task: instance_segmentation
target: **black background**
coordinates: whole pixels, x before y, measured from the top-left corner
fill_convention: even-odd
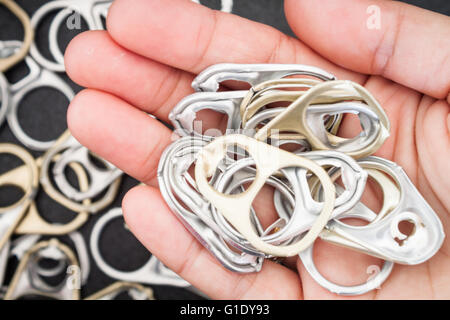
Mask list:
[[[43,140],[49,140],[57,137],[66,129],[66,111],[68,103],[63,95],[51,89],[42,89],[31,93],[24,99],[19,110],[19,119],[25,131],[33,137]],[[137,269],[147,261],[150,255],[142,245],[135,239],[131,233],[123,228],[123,221],[116,219],[104,229],[100,244],[101,251],[106,261],[119,270],[130,271]],[[257,21],[271,25],[288,34],[293,35],[284,17],[283,1],[277,0],[234,0],[233,13]],[[37,197],[37,205],[42,216],[51,222],[68,222],[75,216],[72,212],[56,204],[40,191]],[[14,40],[23,38],[23,32],[19,21],[2,6],[0,6],[0,40]],[[88,283],[81,289],[83,298],[101,289],[114,281],[99,270],[91,258],[91,269]],[[194,294],[183,289],[169,287],[153,286],[157,299],[173,299],[196,298]],[[409,0],[405,2],[445,14],[450,16],[450,0]],[[50,22],[53,16],[49,15],[43,22],[36,31],[36,42],[45,56],[50,57],[48,50],[47,34]],[[0,188],[0,207],[11,203],[20,196],[15,189],[7,188]],[[26,10],[30,16],[42,5],[49,0],[17,0],[16,2]],[[124,177],[119,195],[110,207],[120,206],[123,195],[132,187],[138,183],[130,177]],[[19,80],[28,72],[24,64],[20,64],[5,74],[11,83]],[[106,209],[94,215],[80,230],[88,244],[91,229],[99,217],[109,209]],[[6,172],[18,164],[17,159],[3,155],[0,158],[0,173]],[[0,129],[0,143],[9,142],[21,145],[13,136],[6,123]],[[65,28],[59,31],[59,39],[62,46],[66,46],[69,42],[81,30],[71,31]],[[220,9],[220,0],[202,0],[201,3],[215,9]],[[81,88],[69,80],[64,74],[60,74],[72,87],[77,93]],[[11,277],[15,267],[14,262],[8,266],[7,280]],[[63,237],[60,239],[71,245],[70,241]],[[35,157],[40,156],[39,152],[31,152]]]

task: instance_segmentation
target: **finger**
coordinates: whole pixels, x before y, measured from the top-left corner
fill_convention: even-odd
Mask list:
[[[449,172],[450,168],[450,140],[450,107],[445,101],[435,101],[430,98],[424,98],[420,104],[417,117],[416,132],[416,141],[418,153],[419,164],[424,173],[426,181],[429,181],[433,192],[440,200],[445,209],[446,213],[450,213],[450,200],[448,196],[450,189],[450,183],[448,178],[441,173],[445,172]]]
[[[363,82],[365,77],[338,67],[324,59],[296,39],[287,36],[271,27],[233,15],[209,9],[203,6],[184,0],[116,0],[110,9],[107,20],[107,28],[113,39],[121,45],[132,51],[156,61],[196,74],[212,64],[228,62],[229,63],[299,63],[317,66],[333,73],[340,78]]]
[[[159,190],[146,186],[139,186],[128,192],[123,201],[124,216],[128,225],[140,241],[167,266],[208,296],[217,299],[296,299],[301,298],[300,282],[296,273],[275,263],[267,261],[260,272],[247,275],[242,275],[229,271],[219,264],[213,257],[182,225],[169,209],[162,198]]]
[[[140,56],[120,46],[113,41],[106,31],[88,31],[74,38],[70,43],[66,51],[65,58],[66,71],[73,81],[84,87],[105,91],[115,95],[146,112],[150,113],[163,120],[167,120],[170,110],[185,96],[193,92],[191,84],[194,77],[190,74]]]
[[[333,0],[307,1],[290,0],[285,2],[286,15],[293,30],[303,41],[319,53],[337,64],[355,71],[370,74],[382,75],[392,80],[437,98],[441,99],[449,96],[450,86],[450,19],[446,16],[395,1],[363,0],[347,0],[344,5],[342,1]]]
[[[160,122],[122,100],[110,94],[90,89],[87,89],[79,93],[70,104],[67,117],[69,129],[74,137],[82,144],[103,158],[109,161],[138,180],[148,182],[155,176],[159,159],[163,151],[171,141],[171,131]]]

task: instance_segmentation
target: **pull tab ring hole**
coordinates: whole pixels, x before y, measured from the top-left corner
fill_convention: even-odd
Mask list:
[[[416,230],[416,226],[413,220],[401,220],[398,224],[398,229],[400,233],[406,236],[406,238],[404,239],[399,239],[397,236],[393,239],[400,245],[398,246],[402,246],[406,240],[414,234]]]

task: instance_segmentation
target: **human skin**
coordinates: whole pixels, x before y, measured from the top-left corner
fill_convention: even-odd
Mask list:
[[[129,191],[123,201],[124,216],[129,227],[139,240],[166,265],[211,298],[224,299],[350,299],[332,294],[318,285],[308,274],[299,259],[290,258],[283,264],[266,261],[260,273],[241,275],[225,270],[182,225],[166,205],[157,187],[156,170],[161,153],[171,142],[171,130],[143,112],[150,113],[168,123],[168,113],[180,99],[193,92],[190,85],[196,74],[211,65],[218,63],[297,63],[318,66],[334,74],[340,79],[348,79],[364,85],[374,96],[385,110],[391,122],[391,135],[376,154],[400,164],[421,193],[440,217],[446,234],[450,234],[449,226],[450,196],[450,105],[450,21],[448,17],[397,2],[372,0],[285,0],[285,9],[288,22],[298,38],[291,38],[268,26],[233,15],[211,10],[187,0],[116,0],[111,7],[107,20],[107,31],[90,31],[77,36],[69,45],[65,58],[67,72],[75,82],[87,88],[77,95],[68,109],[68,124],[72,133],[82,144],[145,184]],[[439,252],[427,262],[414,266],[396,265],[392,273],[380,289],[352,298],[373,299],[450,299],[450,248],[448,236]],[[338,283],[357,284],[367,280],[366,267],[372,264],[380,264],[380,260],[317,240],[315,247],[315,262],[326,277]],[[380,7],[381,21],[379,30],[366,28],[367,9],[371,4]],[[261,196],[255,207],[264,224],[268,224],[275,213]],[[353,136],[360,127],[355,118],[345,117],[340,132],[340,136]],[[381,200],[377,192],[369,185],[363,201],[373,208],[379,208]],[[223,119],[211,112],[201,116],[206,127],[216,127]]]

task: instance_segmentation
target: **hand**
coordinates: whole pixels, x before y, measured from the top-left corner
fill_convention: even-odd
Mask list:
[[[186,0],[116,0],[112,6],[107,21],[108,31],[92,31],[81,34],[72,41],[66,53],[66,70],[74,81],[88,89],[80,92],[72,102],[68,112],[68,124],[73,135],[83,144],[127,173],[148,185],[131,189],[123,200],[124,214],[128,225],[141,242],[165,264],[210,297],[221,299],[310,299],[339,298],[321,287],[310,277],[298,259],[292,258],[282,265],[267,260],[261,272],[248,275],[239,275],[226,270],[205,250],[181,224],[162,199],[156,183],[156,170],[161,153],[171,142],[171,132],[160,122],[147,116],[144,111],[166,122],[170,111],[179,100],[192,92],[190,85],[195,75],[210,65],[223,62],[242,63],[297,63],[318,66],[334,74],[340,79],[348,79],[362,84],[375,96],[391,120],[391,136],[376,154],[400,164],[441,219],[448,237],[440,251],[428,262],[415,266],[397,265],[383,286],[358,298],[450,298],[450,215],[450,105],[450,21],[448,17],[397,2],[372,0],[322,1],[286,0],[285,9],[289,23],[299,39],[291,38],[270,27],[232,15],[214,11]],[[367,266],[380,263],[379,259],[317,241],[315,248],[315,260],[321,271],[330,280],[343,284],[358,284],[368,280]],[[373,30],[366,27],[367,7],[374,4],[380,8],[381,20],[380,29]],[[359,131],[355,118],[345,118],[340,136],[349,136]],[[219,119],[205,113],[203,121],[210,126],[217,126]],[[380,202],[374,191],[364,196],[370,206]],[[255,209],[263,211],[268,206],[260,205]]]

